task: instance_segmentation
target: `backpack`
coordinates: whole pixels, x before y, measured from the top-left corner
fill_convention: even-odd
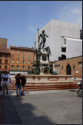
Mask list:
[[[24,76],[23,79],[23,83],[26,84],[26,80]]]
[[[6,74],[7,75],[3,74],[5,75],[1,77],[3,77],[3,81],[8,81],[8,76],[10,75]]]

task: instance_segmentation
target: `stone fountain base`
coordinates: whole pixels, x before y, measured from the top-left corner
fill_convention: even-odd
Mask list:
[[[73,83],[73,77],[75,76],[71,75],[24,75],[26,78],[26,84],[68,84]]]
[[[63,89],[74,89],[79,88],[78,84],[74,82],[74,76],[72,75],[25,75],[24,73],[24,75],[26,78],[26,83],[24,89],[26,91],[35,91],[50,90],[55,90],[60,89],[58,90]],[[16,90],[16,88],[11,82],[9,86],[10,91],[11,89]],[[13,83],[15,80],[15,78],[13,78],[12,81]]]

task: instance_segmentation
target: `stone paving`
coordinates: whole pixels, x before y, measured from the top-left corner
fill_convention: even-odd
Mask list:
[[[25,92],[25,96],[20,97],[16,97],[16,93],[13,91],[9,91],[9,96],[17,113],[19,118],[22,123],[22,124],[35,125],[46,125],[63,124],[82,124],[82,97],[78,97],[77,94],[77,89],[71,89],[67,90],[57,90],[39,91],[35,91]],[[0,92],[0,96],[2,93],[3,92]],[[12,115],[13,117],[13,114]]]

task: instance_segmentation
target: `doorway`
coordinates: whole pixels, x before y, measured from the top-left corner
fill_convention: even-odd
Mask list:
[[[67,75],[71,75],[71,68],[69,64],[68,64],[66,68]]]

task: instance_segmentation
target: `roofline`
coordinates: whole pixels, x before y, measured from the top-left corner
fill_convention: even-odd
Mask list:
[[[5,39],[8,40],[6,38],[0,38],[1,39]]]
[[[75,57],[69,58],[63,60],[53,61],[56,62],[62,61],[66,60],[76,58],[82,57],[83,56],[79,56]]]
[[[36,49],[32,48],[20,47],[11,46],[8,48],[13,49],[18,49],[25,50],[29,50],[36,51],[34,50]]]
[[[73,23],[68,22],[59,20],[52,19],[48,22],[52,21],[56,21],[64,23],[76,25],[81,26],[79,24]]]
[[[1,55],[1,53],[6,54],[10,54],[10,52],[0,52]]]
[[[69,38],[81,40],[80,38],[76,38],[64,36],[60,36],[62,37],[65,38],[63,37]]]

